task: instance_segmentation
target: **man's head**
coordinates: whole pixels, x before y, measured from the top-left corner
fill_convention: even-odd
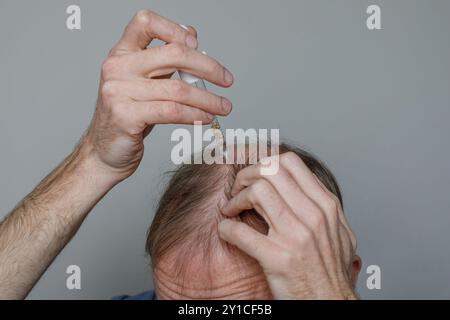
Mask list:
[[[237,173],[247,165],[212,165],[200,164],[198,165],[183,165],[175,171],[161,199],[148,235],[146,248],[152,260],[154,283],[157,296],[163,299],[181,299],[185,298],[202,299],[270,299],[271,294],[261,267],[256,261],[238,249],[221,240],[218,233],[218,224],[224,218],[219,209],[220,205],[230,198],[230,190]],[[337,182],[330,170],[316,158],[309,153],[283,143],[279,149],[280,154],[290,151],[295,152],[330,191],[335,194],[342,205],[342,197]],[[264,234],[268,233],[268,226],[262,217],[254,210],[244,212],[237,218]]]

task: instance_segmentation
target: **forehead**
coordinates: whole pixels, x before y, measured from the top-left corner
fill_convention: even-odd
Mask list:
[[[270,291],[266,282],[264,274],[261,268],[257,262],[251,258],[243,254],[237,252],[232,255],[220,250],[215,250],[207,262],[201,254],[191,253],[188,259],[177,257],[176,251],[160,260],[153,271],[154,283],[158,295],[170,295],[178,298],[187,297],[199,299],[231,298],[242,299],[246,298],[251,299],[266,299],[270,298]]]

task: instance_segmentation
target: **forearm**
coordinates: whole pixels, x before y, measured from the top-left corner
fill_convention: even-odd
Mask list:
[[[93,207],[116,182],[98,167],[94,158],[88,149],[80,144],[67,159],[39,184],[7,217],[0,225],[0,299],[20,299],[26,296],[50,264],[76,232],[86,216]]]
[[[176,69],[187,69],[193,74],[222,87],[230,87],[233,82],[233,75],[216,60],[197,51],[196,31],[191,27],[185,28],[148,10],[141,10],[135,16],[103,65],[97,106],[90,128],[81,146],[38,186],[0,225],[0,298],[24,298],[51,262],[75,233],[90,210],[114,185],[132,174],[137,168],[144,154],[144,138],[153,126],[159,124],[191,124],[201,120],[204,124],[211,123],[213,115],[227,116],[232,110],[231,102],[224,98],[193,87],[177,80],[169,80],[171,71],[166,66]],[[168,44],[157,48],[148,47],[153,39],[158,39]]]

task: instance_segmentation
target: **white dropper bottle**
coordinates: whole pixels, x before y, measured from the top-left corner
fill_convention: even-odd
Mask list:
[[[193,86],[203,90],[207,90],[206,87],[204,80],[197,77],[193,75],[179,70],[178,73],[181,80]],[[211,124],[211,128],[214,130],[214,134],[217,142],[218,143],[224,146],[224,139],[225,137],[219,122],[216,116],[214,116],[212,121]],[[179,25],[186,30],[190,30],[184,25]],[[206,55],[206,51],[202,51],[202,54]],[[226,151],[225,154],[226,156]]]

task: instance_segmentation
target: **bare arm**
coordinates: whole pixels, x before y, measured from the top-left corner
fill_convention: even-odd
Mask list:
[[[196,121],[211,122],[213,115],[228,115],[231,110],[231,103],[224,98],[193,87],[179,80],[170,80],[170,75],[176,70],[185,71],[223,87],[231,86],[233,79],[232,75],[214,59],[197,52],[196,31],[192,28],[185,29],[179,25],[148,10],[142,10],[136,14],[125,30],[123,36],[111,51],[102,68],[99,95],[93,120],[87,133],[73,153],[28,196],[18,206],[0,225],[0,298],[16,299],[25,297],[56,256],[73,236],[91,209],[114,185],[130,176],[137,168],[144,154],[144,139],[156,124],[192,124]],[[146,48],[155,37],[169,44],[161,47]]]
[[[113,177],[104,172],[80,145],[74,151],[67,159],[48,176],[20,203],[0,225],[0,299],[24,299],[29,292],[54,259],[76,232],[90,210],[116,182]]]

